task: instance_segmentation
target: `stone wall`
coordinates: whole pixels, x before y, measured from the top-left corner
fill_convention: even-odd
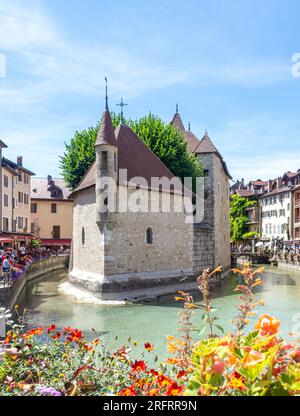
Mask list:
[[[14,306],[18,301],[27,282],[30,281],[47,273],[64,268],[66,268],[69,262],[69,256],[53,256],[48,259],[43,260],[36,262],[30,266],[25,274],[20,278],[14,281],[11,286],[4,288],[0,288],[0,306],[5,307],[8,309],[13,309]]]
[[[206,264],[211,269],[221,265],[224,271],[229,270],[231,262],[230,253],[230,231],[229,208],[229,181],[224,171],[220,158],[213,152],[208,154],[198,154],[198,159],[203,165],[207,173],[205,177],[204,213],[204,217],[203,224],[195,225],[194,232],[194,267],[197,272],[201,271]],[[203,248],[209,251],[202,251]]]
[[[79,193],[75,198],[74,215],[74,232],[72,256],[72,267],[70,271],[71,281],[74,276],[95,280],[99,282],[106,276],[115,276],[124,275],[124,280],[128,274],[135,275],[139,273],[143,274],[161,272],[170,276],[180,273],[192,274],[192,252],[188,249],[190,236],[189,231],[190,225],[186,223],[186,217],[185,212],[173,212],[174,203],[180,203],[182,195],[170,194],[170,200],[171,212],[162,212],[162,204],[160,204],[159,212],[122,212],[110,213],[106,224],[96,225],[96,203],[95,190],[91,187],[90,189]],[[153,244],[146,244],[146,231],[149,226],[153,230]],[[150,194],[148,190],[140,189],[140,196],[142,200],[148,199],[150,205]],[[85,231],[85,241],[82,245],[82,227]],[[132,198],[132,192],[128,191],[128,199]],[[161,198],[161,193],[157,192],[157,197]]]

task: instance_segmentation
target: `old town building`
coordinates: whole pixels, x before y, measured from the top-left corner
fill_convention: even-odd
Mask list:
[[[73,208],[73,201],[69,198],[70,192],[66,187],[63,178],[53,178],[49,175],[47,178],[33,178],[31,186],[31,232],[40,239],[43,245],[48,246],[71,246],[72,230]]]
[[[230,269],[229,222],[229,175],[225,162],[207,134],[199,141],[190,131],[186,132],[177,111],[172,123],[181,122],[180,128],[191,152],[195,153],[204,166],[205,172],[204,217],[200,222],[188,221],[186,210],[177,211],[175,207],[181,204],[185,207],[190,205],[193,196],[130,128],[122,123],[114,130],[107,104],[102,117],[95,146],[96,159],[78,186],[70,196],[74,201],[73,233],[72,252],[69,276],[71,285],[93,293],[97,297],[103,299],[114,299],[128,297],[128,291],[138,296],[152,289],[171,287],[171,292],[181,287],[183,281],[195,282],[194,276],[205,268],[212,268],[221,264],[226,272]],[[136,211],[124,210],[121,206],[136,197],[137,190],[139,202],[158,200],[158,205],[155,211],[148,207]],[[153,185],[152,178],[160,180],[164,178],[173,183],[173,188]],[[170,211],[164,212],[162,200],[171,200]],[[109,183],[116,184],[113,196],[108,193]],[[121,175],[126,170],[126,181]],[[137,178],[144,180],[137,184]],[[65,292],[74,290],[69,287]],[[127,195],[120,201],[120,196]]]
[[[0,144],[1,150],[1,185],[0,189],[1,195],[1,242],[25,242],[33,237],[30,231],[30,220],[31,216],[30,209],[31,199],[30,195],[31,185],[31,177],[35,174],[31,171],[23,166],[23,160],[22,156],[17,157],[16,163],[2,156],[2,149],[6,148],[6,146],[2,141]]]

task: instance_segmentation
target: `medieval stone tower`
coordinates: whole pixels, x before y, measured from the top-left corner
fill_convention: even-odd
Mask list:
[[[204,219],[199,223],[194,224],[193,231],[193,265],[195,273],[199,273],[204,269],[208,267],[211,269],[221,265],[224,270],[228,270],[231,264],[230,253],[230,230],[229,207],[229,180],[231,178],[224,160],[206,132],[203,138],[200,141],[190,130],[186,130],[177,109],[172,121],[172,124],[182,132],[183,136],[187,142],[189,152],[195,154],[202,165],[204,169]]]
[[[96,176],[95,180],[96,200],[96,223],[99,228],[102,237],[104,254],[104,274],[109,274],[113,270],[114,258],[107,256],[107,252],[110,251],[111,234],[114,226],[117,195],[118,163],[118,148],[114,130],[108,106],[106,106],[106,109],[103,113],[95,145],[96,155]]]

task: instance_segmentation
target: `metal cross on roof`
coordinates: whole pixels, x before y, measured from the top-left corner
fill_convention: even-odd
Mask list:
[[[125,106],[129,105],[123,102],[123,98],[121,98],[120,103],[119,103],[115,105],[120,106],[121,111],[120,115],[121,117],[121,121],[123,124],[124,119],[123,114],[123,110],[124,106]]]

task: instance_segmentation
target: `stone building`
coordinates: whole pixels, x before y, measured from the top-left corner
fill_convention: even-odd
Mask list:
[[[44,246],[70,247],[72,238],[73,202],[69,197],[70,193],[65,184],[63,178],[53,178],[49,174],[47,178],[33,178],[31,186],[31,232],[38,237]]]
[[[229,206],[229,181],[231,177],[227,167],[226,163],[206,132],[200,141],[190,129],[186,130],[179,113],[177,106],[176,112],[171,123],[181,131],[186,141],[189,152],[194,153],[204,168],[204,218],[202,222],[194,224],[194,269],[197,274],[208,266],[211,268],[221,265],[225,271],[229,269],[231,260],[230,255],[230,235]]]
[[[206,134],[200,142],[191,132],[184,132],[184,137],[189,139],[188,143],[190,151],[194,151],[201,162],[205,164],[206,173],[205,184],[205,215],[203,221],[196,223],[193,217],[191,206],[193,195],[169,170],[130,128],[122,123],[114,130],[107,106],[101,120],[95,148],[96,159],[80,183],[70,196],[74,201],[72,254],[70,264],[69,281],[62,291],[71,294],[74,288],[78,298],[77,288],[102,300],[109,300],[148,296],[154,292],[158,294],[176,292],[179,288],[195,287],[195,274],[208,267],[212,268],[220,264],[227,270],[230,266],[229,231],[229,175],[225,162]],[[128,204],[135,203],[128,210]],[[113,188],[114,193],[108,192]]]

